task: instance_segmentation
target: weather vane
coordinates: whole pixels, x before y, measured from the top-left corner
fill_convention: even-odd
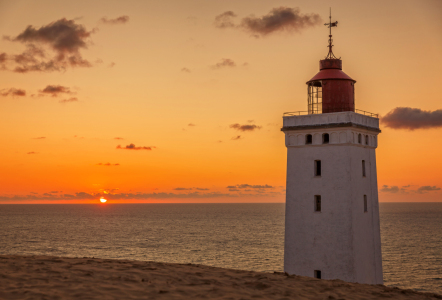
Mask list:
[[[329,46],[328,44],[329,51],[328,56],[327,54],[326,59],[337,59],[339,58],[335,57],[332,51],[332,46],[333,48],[332,41],[333,43],[331,29],[333,27],[337,27],[338,21],[332,22],[331,19],[331,7],[330,10],[330,14],[329,19],[330,19],[329,23],[325,23],[324,25],[329,27],[327,28],[330,28],[329,39]]]

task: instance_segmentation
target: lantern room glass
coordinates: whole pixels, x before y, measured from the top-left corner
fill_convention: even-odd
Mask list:
[[[322,112],[322,82],[320,81],[315,81],[308,84],[308,114],[321,114]]]

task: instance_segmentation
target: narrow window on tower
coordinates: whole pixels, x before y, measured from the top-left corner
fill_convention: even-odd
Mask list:
[[[317,177],[321,176],[322,171],[321,168],[321,160],[315,160],[314,166],[315,176],[319,176]]]
[[[323,144],[328,144],[329,142],[329,135],[330,134],[326,133],[324,134],[323,135]]]
[[[310,134],[306,135],[306,144],[312,144],[312,136],[313,135]]]
[[[358,136],[358,143],[361,144],[362,142],[362,136],[360,133]]]
[[[367,134],[365,137],[365,144],[368,145],[369,143],[369,137]]]
[[[315,212],[321,212],[321,196],[319,195],[315,195],[314,198],[314,208]]]
[[[314,270],[314,278],[321,279],[322,275],[321,277],[321,271],[319,270]]]
[[[365,160],[362,160],[362,176],[365,177],[366,177],[366,173]]]
[[[367,212],[368,210],[367,196],[365,194],[364,196],[364,212]]]

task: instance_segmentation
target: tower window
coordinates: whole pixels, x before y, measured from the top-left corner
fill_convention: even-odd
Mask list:
[[[314,211],[317,212],[321,212],[321,196],[319,195],[315,195],[314,198]]]
[[[323,135],[323,144],[328,144],[329,142],[329,135],[330,134],[326,133],[324,134]]]
[[[365,144],[368,145],[369,143],[369,137],[367,134],[365,137]]]
[[[365,177],[366,177],[366,173],[365,160],[362,160],[362,176]]]
[[[360,133],[358,136],[358,143],[361,144],[362,142],[362,136]]]
[[[314,278],[321,279],[322,275],[321,277],[321,271],[319,270],[314,270]]]
[[[364,195],[364,212],[367,212],[368,210],[368,206],[367,197],[368,196]]]
[[[322,171],[321,168],[321,160],[315,160],[314,168],[315,174],[314,172],[315,176],[321,176]]]
[[[312,144],[312,136],[313,135],[310,134],[306,135],[306,144]]]

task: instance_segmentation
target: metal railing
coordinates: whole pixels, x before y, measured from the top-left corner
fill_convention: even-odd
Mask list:
[[[366,115],[372,117],[378,118],[379,116],[379,114],[377,114],[361,110],[357,109],[355,109],[355,112],[361,114]]]
[[[296,111],[294,112],[286,112],[282,115],[285,117],[290,116],[294,116],[307,115],[310,113],[307,111]],[[354,112],[360,114],[376,118],[380,117],[379,116],[378,114],[373,113],[357,109],[355,109]],[[350,110],[342,110],[340,111],[334,111],[337,112],[345,112]],[[333,109],[336,110],[338,109]],[[320,112],[319,114],[321,114]]]
[[[285,116],[290,116],[303,115],[307,115],[308,113],[308,111],[297,111],[295,112],[286,112],[282,115]]]

